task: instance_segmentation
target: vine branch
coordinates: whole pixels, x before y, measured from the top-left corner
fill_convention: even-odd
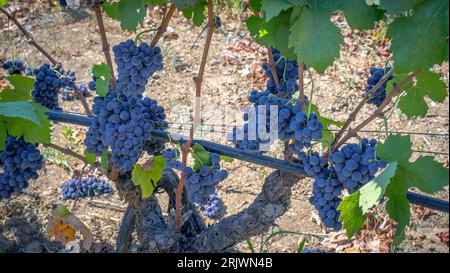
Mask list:
[[[83,162],[83,163],[87,163],[85,157],[71,150],[60,146],[52,143],[47,143],[49,144],[44,144],[44,146],[52,148],[56,150],[60,151],[60,152],[75,158]]]
[[[340,140],[344,133],[348,129],[352,122],[354,122],[358,113],[368,101],[371,97],[372,95],[376,93],[381,86],[387,82],[389,78],[393,75],[393,69],[392,69],[387,72],[379,82],[371,89],[367,92],[361,102],[359,103],[355,109],[349,116],[342,128],[336,133],[334,141],[332,145],[332,151],[336,150],[337,142]]]
[[[107,64],[110,68],[111,74],[111,83],[113,90],[115,87],[116,81],[114,73],[113,65],[111,56],[110,51],[110,46],[107,39],[103,20],[102,13],[100,6],[98,4],[94,6],[94,10],[95,12],[100,35],[102,44],[102,50],[105,56]]]
[[[54,66],[61,64],[55,59],[41,46],[37,43],[29,31],[26,30],[20,22],[16,19],[14,15],[9,12],[9,11],[2,7],[0,7],[0,11],[5,14],[8,18],[10,20],[15,24],[26,38],[29,44],[36,48],[39,52],[40,51],[53,65]],[[91,115],[91,112],[87,103],[82,93],[79,89],[75,83],[74,88],[75,93],[81,102],[85,111],[87,115]]]
[[[381,104],[375,112],[365,120],[359,124],[359,125],[352,129],[340,140],[333,146],[332,151],[336,150],[347,141],[352,137],[354,136],[363,128],[373,120],[381,114],[383,113],[383,110],[400,91],[405,85],[415,78],[416,75],[420,73],[419,69],[417,71],[413,73],[408,75],[402,82],[395,86],[393,90],[392,91]]]
[[[279,78],[276,69],[276,64],[273,57],[273,48],[271,47],[269,47],[267,48],[268,52],[268,66],[274,79],[276,87],[278,88],[280,84]]]
[[[176,8],[175,4],[172,4],[169,9],[162,22],[161,21],[161,25],[158,30],[150,44],[152,48],[153,47],[156,46],[162,36],[167,30],[168,25],[176,10]]]
[[[200,119],[200,109],[201,87],[203,81],[204,73],[211,43],[213,34],[215,28],[214,21],[214,16],[213,5],[212,0],[208,0],[208,12],[207,35],[206,40],[204,48],[201,62],[197,76],[193,78],[195,85],[196,93],[193,125],[191,128],[188,141],[182,147],[182,162],[186,167],[187,161],[187,156],[190,150],[194,135]],[[181,229],[182,223],[182,213],[181,209],[182,196],[185,183],[186,179],[186,173],[182,171],[180,178],[180,182],[177,189],[176,198],[176,211],[175,224],[178,231]]]

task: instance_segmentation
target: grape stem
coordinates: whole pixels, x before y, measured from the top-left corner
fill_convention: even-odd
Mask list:
[[[391,69],[391,70],[387,72],[379,82],[371,89],[366,93],[363,99],[357,106],[355,110],[351,113],[343,126],[338,133],[336,133],[334,141],[332,145],[332,149],[333,151],[337,149],[337,142],[340,140],[344,133],[348,129],[352,122],[354,122],[359,112],[368,101],[371,97],[371,96],[377,92],[379,88],[381,88],[383,84],[385,84],[388,80],[393,74],[393,69]]]
[[[267,49],[268,53],[268,66],[271,72],[273,79],[274,77],[275,84],[278,90],[280,83],[279,78],[276,69],[276,64],[273,57],[273,49],[272,47],[268,47]]]
[[[196,92],[193,125],[190,130],[189,137],[187,141],[182,148],[182,162],[186,167],[187,161],[187,157],[190,150],[190,146],[192,145],[193,138],[200,119],[200,109],[201,87],[203,81],[204,73],[211,43],[213,34],[215,29],[214,20],[214,13],[212,0],[208,0],[208,12],[207,35],[201,62],[197,76],[193,78],[195,85]],[[186,179],[186,173],[183,171],[181,174],[176,195],[175,210],[176,208],[175,225],[177,231],[180,231],[183,223],[181,207],[182,199],[183,192]]]
[[[169,9],[162,22],[150,45],[153,47],[157,44],[162,36],[167,30],[168,25],[176,10],[176,8],[175,4],[172,4]]]
[[[102,50],[105,56],[107,64],[110,68],[111,74],[111,86],[114,90],[116,84],[116,80],[115,78],[112,60],[110,52],[110,46],[107,39],[103,20],[102,13],[101,9],[99,5],[94,5],[94,9],[96,16],[98,26],[102,44]]]
[[[27,39],[28,43],[34,47],[39,51],[55,66],[61,64],[53,58],[44,48],[37,43],[31,34],[31,33],[26,30],[22,25],[15,17],[14,15],[9,12],[9,11],[2,7],[0,7],[0,11],[5,14],[8,18],[10,20],[17,26],[22,33]],[[75,93],[81,102],[86,113],[90,117],[91,113],[89,106],[86,101],[82,93],[79,89],[75,83],[74,86]]]
[[[62,153],[75,158],[83,162],[84,164],[88,164],[88,163],[85,157],[71,150],[60,146],[52,143],[47,143],[49,144],[43,144],[44,147],[52,148]],[[100,168],[101,165],[97,162],[96,162],[92,164],[89,164],[97,168]]]
[[[303,108],[306,102],[304,98],[304,63],[302,62],[297,62],[298,64],[298,70],[299,88],[299,93],[298,104]]]
[[[332,151],[335,151],[342,145],[352,137],[356,135],[357,133],[374,119],[382,114],[384,109],[391,101],[401,90],[404,86],[414,79],[420,72],[420,70],[416,70],[415,72],[408,75],[402,82],[395,86],[391,92],[381,104],[375,112],[365,120],[357,126],[349,131],[342,139],[333,146]]]
[[[46,147],[52,148],[61,152],[65,154],[75,158],[83,162],[83,163],[87,163],[85,157],[71,150],[52,143],[47,143],[49,144],[44,144],[45,148]]]

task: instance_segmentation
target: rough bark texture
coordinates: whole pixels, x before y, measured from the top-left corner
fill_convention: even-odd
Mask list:
[[[193,243],[190,245],[189,252],[222,252],[242,241],[266,231],[275,221],[279,217],[283,215],[290,205],[292,186],[302,178],[290,173],[275,171],[267,177],[261,193],[249,207],[243,211],[235,215],[226,218],[208,228],[193,239]]]
[[[290,205],[291,191],[293,185],[303,177],[290,173],[275,171],[267,177],[261,193],[248,208],[237,214],[225,218],[216,224],[206,227],[197,211],[187,200],[185,195],[183,199],[183,206],[184,224],[180,233],[176,231],[174,223],[174,205],[176,191],[179,179],[174,171],[166,169],[158,185],[158,189],[162,189],[169,194],[169,205],[171,212],[167,220],[162,216],[162,211],[155,196],[144,200],[140,199],[140,190],[133,185],[130,175],[120,176],[118,184],[123,195],[133,208],[127,211],[123,222],[119,234],[117,250],[125,252],[124,246],[130,245],[132,228],[136,226],[139,241],[144,252],[227,252],[238,243],[251,237],[265,232],[275,222],[277,218],[283,215]],[[126,215],[133,212],[135,216]],[[135,221],[135,225],[128,222]]]
[[[185,245],[189,238],[194,236],[203,231],[206,227],[196,209],[192,207],[185,196],[183,199],[183,214],[187,216],[181,233],[176,232],[173,221],[173,214],[167,219],[163,216],[161,208],[155,196],[145,199],[140,198],[141,194],[140,189],[133,184],[131,178],[131,174],[120,175],[116,184],[120,194],[130,205],[125,214],[122,221],[116,248],[118,252],[127,252],[131,243],[131,235],[134,228],[136,228],[138,240],[144,252],[156,252],[160,253],[169,252],[176,252]],[[175,207],[175,197],[176,191],[179,181],[177,174],[169,168],[163,171],[163,176],[156,187],[155,192],[162,189],[169,195],[169,206],[172,212]]]

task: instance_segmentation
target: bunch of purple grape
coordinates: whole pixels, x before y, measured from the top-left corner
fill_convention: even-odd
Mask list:
[[[315,175],[314,179],[313,188],[313,194],[310,199],[310,203],[316,208],[323,223],[326,228],[331,228],[336,230],[340,230],[342,228],[342,224],[339,220],[340,214],[337,210],[339,205],[342,200],[340,197],[342,190],[342,183],[338,179],[334,170],[332,169],[322,169],[319,173]]]
[[[85,143],[88,152],[93,153],[99,156],[109,147],[111,147],[111,159],[113,167],[126,171],[132,170],[135,164],[141,156],[145,142],[151,137],[151,132],[154,128],[152,124],[150,114],[145,113],[145,107],[141,100],[138,96],[129,98],[120,93],[114,92],[109,92],[104,98],[98,97],[94,98],[93,115],[90,126],[86,136]]]
[[[387,164],[386,160],[379,159],[376,155],[376,149],[377,141],[374,139],[369,140],[364,138],[361,141],[360,145],[356,144],[347,144],[338,151],[331,153],[328,160],[332,163],[338,179],[343,185],[343,186],[350,194],[356,191],[374,178],[379,169],[385,168]]]
[[[265,72],[265,75],[269,77],[267,85],[266,90],[273,94],[278,95],[281,97],[291,97],[295,92],[299,90],[299,86],[297,82],[298,76],[298,66],[296,61],[288,60],[281,56],[280,52],[276,49],[273,49],[273,58],[276,65],[276,70],[279,80],[279,85],[277,89],[275,80],[273,76],[269,67],[268,63],[263,63],[262,66]]]
[[[217,218],[220,216],[222,208],[222,202],[219,197],[215,194],[211,194],[213,195],[210,195],[206,203],[201,207],[205,215],[210,218]]]
[[[391,67],[383,68],[373,67],[369,70],[371,75],[368,79],[367,83],[366,92],[368,92],[382,79],[385,74],[391,70]],[[395,77],[391,76],[390,76],[385,83],[381,85],[378,89],[371,97],[368,101],[369,104],[372,104],[378,107],[379,107],[386,97],[386,92],[387,82],[393,79]]]
[[[138,46],[131,40],[116,45],[113,49],[118,70],[117,84],[115,90],[110,90],[105,97],[94,97],[93,116],[85,141],[88,151],[100,156],[107,148],[111,146],[111,159],[113,167],[126,171],[132,170],[135,164],[140,157],[150,138],[152,130],[166,128],[164,109],[157,105],[156,101],[143,97],[143,93],[150,76],[157,71],[162,69],[162,56],[158,47],[150,47],[146,42]]]
[[[67,86],[66,88],[61,91],[60,98],[65,101],[73,101],[78,96],[75,96],[74,86]],[[77,85],[77,87],[78,89],[84,97],[90,96],[88,95],[90,94],[88,90],[88,89],[85,84],[81,83]]]
[[[66,200],[70,199],[74,200],[80,198],[92,197],[111,194],[113,190],[110,184],[103,180],[93,177],[89,177],[82,179],[76,178],[65,182],[60,185],[61,190],[61,196],[62,200]]]
[[[2,65],[3,69],[5,69],[11,75],[20,75],[24,74],[26,76],[30,76],[33,74],[31,70],[26,67],[25,66],[22,60],[18,59],[14,60],[5,61]]]
[[[307,148],[311,147],[312,141],[316,140],[317,141],[321,139],[323,135],[323,125],[318,119],[317,115],[313,113],[310,114],[309,117],[303,112],[296,112],[295,116],[291,116],[291,119],[289,125],[290,130],[292,130],[295,143],[291,144],[290,148],[291,152],[296,153],[300,153],[305,147]]]
[[[0,168],[4,170],[0,175],[0,199],[5,198],[5,199],[10,198],[12,193],[18,193],[28,187],[29,179],[37,179],[38,175],[37,171],[43,167],[43,160],[39,150],[38,150],[36,145],[25,142],[23,138],[19,138],[8,135],[5,145],[4,151],[0,152]]]
[[[114,56],[118,72],[117,87],[122,93],[128,97],[143,93],[150,77],[156,72],[163,69],[163,59],[160,47],[152,47],[145,43],[143,43],[138,46],[132,40],[128,40],[113,47]]]
[[[34,75],[36,76],[34,84],[34,89],[31,93],[34,101],[39,103],[48,108],[55,110],[61,110],[58,101],[58,94],[61,88],[65,88],[71,86],[73,87],[75,80],[75,73],[70,70],[66,71],[62,68],[52,68],[49,64],[45,63],[38,69],[34,69]]]
[[[162,155],[166,162],[166,167],[173,168],[186,173],[186,188],[191,202],[200,206],[207,204],[209,197],[216,193],[216,186],[228,177],[228,172],[225,170],[221,170],[220,161],[220,156],[215,153],[209,153],[209,162],[204,162],[204,164],[196,170],[186,166],[181,162],[176,160],[179,156],[179,152],[174,149],[163,150]]]

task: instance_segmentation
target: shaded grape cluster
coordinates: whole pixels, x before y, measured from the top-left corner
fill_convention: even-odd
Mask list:
[[[71,199],[74,200],[80,198],[92,197],[111,194],[113,190],[110,184],[103,180],[93,177],[90,177],[82,179],[78,178],[72,179],[63,183],[60,185],[61,191],[61,196],[62,200],[67,200]]]
[[[323,125],[318,119],[317,115],[313,113],[310,113],[309,116],[305,113],[301,111],[292,116],[289,125],[290,130],[292,130],[293,137],[295,140],[295,144],[289,148],[295,153],[300,152],[303,148],[307,148],[311,147],[312,141],[317,141],[321,139],[323,135]]]
[[[35,80],[34,85],[34,89],[31,93],[34,101],[41,104],[46,107],[55,110],[61,110],[58,101],[58,95],[61,88],[65,88],[71,86],[73,87],[74,83],[76,79],[74,72],[70,70],[66,71],[62,68],[52,68],[49,64],[45,63],[39,68],[34,70]]]
[[[37,171],[43,167],[43,160],[39,150],[38,150],[36,145],[25,142],[23,138],[19,138],[8,135],[5,145],[4,151],[0,152],[0,167],[3,171],[0,175],[0,199],[5,198],[5,199],[10,198],[12,193],[18,193],[28,187],[29,179],[37,179],[38,175]]]
[[[88,86],[89,90],[94,91],[96,91],[96,83],[95,83],[97,78],[94,74],[92,77],[92,79],[88,84]]]
[[[32,76],[32,71],[24,65],[23,61],[19,59],[15,59],[17,60],[11,60],[5,61],[2,65],[3,69],[4,69],[11,75],[20,75],[24,74],[26,76]]]
[[[149,98],[144,98],[143,103],[145,107],[144,112],[150,116],[150,121],[152,124],[154,130],[158,130],[163,131],[165,130],[170,126],[166,120],[166,115],[163,107],[158,105],[157,101]],[[164,148],[165,142],[161,140],[155,139],[151,139],[146,141],[144,145],[144,151],[151,155],[159,154]]]
[[[61,99],[65,101],[72,101],[79,97],[75,94],[74,86],[68,86],[62,90],[60,96]],[[79,91],[84,96],[82,97],[86,97],[90,95],[89,91],[85,84],[81,83],[77,85],[77,87]]]
[[[328,167],[328,162],[324,157],[319,155],[319,153],[315,152],[308,154],[304,152],[299,152],[301,153],[296,154],[299,161],[303,166],[305,172],[309,175],[313,177],[320,174],[322,171]]]
[[[185,183],[190,202],[194,203],[200,206],[207,204],[209,197],[216,193],[216,186],[228,177],[228,172],[225,170],[221,170],[219,154],[213,153],[209,153],[209,164],[202,165],[198,170],[193,170],[192,168],[184,166],[182,162],[176,160],[179,156],[179,152],[174,149],[163,150],[162,155],[166,161],[166,167],[172,168],[186,173],[186,181]]]
[[[276,70],[279,80],[279,85],[277,89],[275,80],[272,74],[268,63],[263,63],[262,66],[265,72],[265,75],[269,77],[267,84],[266,90],[274,94],[278,94],[282,97],[288,97],[292,96],[295,92],[299,90],[299,86],[297,82],[298,78],[298,66],[296,61],[287,60],[286,58],[282,57],[280,53],[277,49],[273,49],[273,59],[276,64]]]
[[[130,97],[143,93],[150,77],[157,71],[163,70],[163,59],[160,47],[150,47],[147,43],[143,43],[138,46],[132,40],[128,40],[113,47],[114,56],[118,71],[117,88],[120,89],[123,94]]]
[[[376,156],[376,149],[377,141],[374,139],[369,140],[364,138],[361,141],[360,145],[356,144],[348,144],[344,146],[338,151],[331,153],[328,160],[333,164],[333,169],[335,170],[338,180],[342,183],[344,188],[351,194],[373,179],[378,170],[387,166],[387,161],[380,159]]]
[[[211,194],[213,195],[210,195],[206,203],[201,207],[205,216],[209,217],[210,218],[217,218],[220,216],[222,208],[222,202],[219,197],[215,194]]]
[[[342,183],[338,179],[334,170],[332,169],[322,169],[321,172],[314,177],[313,190],[313,194],[310,199],[310,203],[315,207],[325,227],[331,229],[340,230],[342,227],[342,223],[339,221],[340,213],[337,209],[339,205],[342,200],[340,197],[342,190]]]
[[[387,67],[386,69],[379,67],[373,67],[369,70],[371,75],[368,79],[367,83],[366,92],[368,92],[382,79],[385,74],[391,70],[391,67]],[[386,92],[387,82],[393,79],[395,77],[391,76],[390,76],[386,82],[382,85],[380,87],[371,97],[368,101],[369,104],[372,104],[378,107],[379,107],[386,97]]]

